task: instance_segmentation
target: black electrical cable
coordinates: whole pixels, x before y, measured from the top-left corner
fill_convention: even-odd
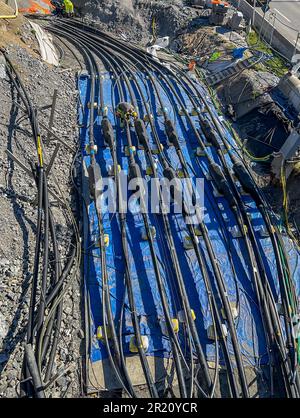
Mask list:
[[[278,320],[276,313],[277,312],[275,312],[271,310],[273,321],[276,323]],[[270,290],[267,289],[266,297],[267,296],[270,300]],[[147,57],[148,60],[152,60],[152,58],[151,57]],[[221,160],[222,165],[223,163],[222,158]],[[206,107],[209,109],[209,106]],[[225,166],[225,170],[226,172],[226,168]],[[91,31],[94,32],[94,30]],[[278,239],[277,236],[276,239]],[[222,136],[221,138],[223,139]],[[221,158],[221,156],[219,157]],[[230,181],[230,178],[229,179]],[[232,188],[232,185],[231,186]],[[272,300],[271,301],[272,303]]]
[[[153,264],[163,309],[170,341],[173,353],[173,357],[175,362],[176,368],[180,391],[182,398],[187,396],[183,374],[180,360],[178,354],[177,348],[174,342],[176,338],[173,328],[168,307],[168,303],[166,294],[160,271],[158,264],[157,258],[154,247],[153,236],[151,231],[148,217],[145,208],[146,203],[142,197],[141,211],[149,245]],[[129,173],[133,173],[132,177],[137,174],[135,178],[138,179],[141,177],[133,155],[131,152],[129,155]],[[126,128],[126,133],[128,144],[129,149],[132,149],[132,143],[130,130],[129,123],[125,120]],[[121,101],[124,99],[123,92],[119,91]],[[129,89],[132,98],[133,93]],[[128,85],[128,79],[127,81],[127,87]]]
[[[115,361],[111,358],[111,363],[115,373],[119,381],[130,396],[136,396],[126,370],[123,366],[120,352],[120,348],[114,323],[109,292],[108,276],[106,262],[106,248],[104,240],[104,230],[102,220],[102,213],[97,203],[98,193],[96,186],[97,180],[100,180],[101,174],[96,162],[94,150],[95,145],[94,138],[94,114],[95,92],[95,75],[91,60],[88,54],[86,53],[89,62],[90,80],[91,89],[90,92],[90,104],[89,137],[89,142],[91,157],[91,177],[93,192],[93,197],[95,204],[97,214],[99,231],[99,240],[101,255],[101,264],[103,285],[102,290],[102,305],[103,327],[103,332],[107,350],[110,352],[110,345],[108,339],[108,335],[106,321],[107,321],[113,346],[113,350]]]
[[[209,245],[209,241],[206,241],[206,245]],[[216,274],[217,270],[215,269],[215,274]],[[212,250],[212,247],[210,247],[210,250]],[[244,385],[244,389],[245,389],[245,385]],[[210,252],[212,252],[210,251]],[[213,254],[211,253],[213,255]],[[226,309],[226,308],[225,308]]]
[[[147,219],[145,219],[145,214],[144,216],[144,220],[146,228],[146,230],[150,231],[150,230],[148,225],[147,224]],[[134,95],[132,91],[132,90],[129,89],[133,102],[135,102],[135,106],[136,105],[136,101],[134,97],[132,96]],[[128,84],[128,80],[124,74],[123,72],[123,75],[126,83],[126,78],[127,80],[127,86]],[[165,296],[164,295],[161,297],[165,299]],[[170,323],[169,327],[171,328],[172,325]],[[182,377],[181,382],[183,382],[183,378]],[[152,233],[150,232],[149,232],[148,236],[149,235]],[[178,364],[178,359],[177,361],[177,366]],[[155,255],[154,251],[153,254]],[[156,260],[155,263],[157,263]],[[129,88],[129,86],[127,87]],[[175,346],[174,348],[176,348]],[[153,165],[152,166],[153,168]],[[150,242],[151,244],[151,241]],[[174,336],[173,337],[174,339]],[[174,352],[174,349],[173,350]],[[178,366],[177,367],[178,369]]]
[[[108,143],[112,155],[114,168],[114,176],[116,181],[118,214],[121,227],[121,237],[123,252],[125,263],[125,279],[133,325],[135,333],[136,343],[141,363],[151,396],[154,397],[158,397],[157,392],[146,357],[143,346],[139,322],[137,314],[131,277],[129,263],[128,246],[126,230],[126,221],[125,216],[120,209],[120,200],[123,200],[120,196],[121,191],[119,182],[118,165],[116,150],[116,143],[113,130],[108,119],[104,118],[102,120],[102,129],[105,128],[104,137]],[[103,109],[103,102],[101,99],[101,106]],[[106,128],[103,127],[105,123]]]
[[[213,253],[212,252],[212,248],[209,243],[208,239],[206,239],[206,244],[210,246],[210,250],[209,251],[211,255],[211,258],[214,259]],[[161,108],[164,109],[164,106],[161,99],[160,100]],[[156,90],[156,94],[160,97],[157,87]],[[181,154],[181,162],[183,162],[183,159]],[[166,119],[166,115],[164,111],[163,112],[163,113]],[[226,308],[224,309],[228,311],[228,309],[229,307],[227,305],[227,310]],[[244,383],[244,389],[246,389],[246,385]],[[215,268],[215,275],[217,271]],[[223,304],[225,299],[223,297]],[[232,327],[232,323],[231,325],[231,329],[233,329]],[[191,230],[190,232],[192,232]],[[218,272],[217,274],[219,274]],[[206,236],[207,238],[207,235]],[[222,293],[222,290],[221,291]]]
[[[265,274],[256,241],[252,226],[248,217],[244,209],[242,201],[235,185],[222,152],[221,153],[220,147],[217,141],[216,135],[210,135],[210,137],[213,141],[213,144],[216,148],[223,167],[224,167],[227,174],[229,178],[231,187],[232,187],[238,200],[236,208],[236,216],[240,218],[242,214],[243,215],[247,229],[249,226],[251,244],[254,245],[254,249],[255,255],[259,258],[258,262],[260,273],[265,276]],[[223,139],[222,133],[219,126],[216,121],[212,113],[209,109],[209,107],[203,96],[204,95],[193,95],[191,99],[195,103],[194,97],[200,97],[204,102],[206,107],[209,111],[210,115],[213,119],[215,125],[221,138]],[[278,319],[276,321],[275,302],[271,299],[270,303],[274,305],[269,308],[273,322],[275,322],[275,327],[279,328],[280,326]],[[270,234],[273,245],[275,255],[277,263],[277,266],[280,270],[280,264],[278,261],[278,250],[276,249],[274,237],[272,240],[272,234]],[[271,292],[266,277],[263,278],[268,291],[267,297],[270,298]],[[271,231],[270,224],[269,220],[265,218],[267,227],[270,233]],[[241,184],[246,183],[241,179],[245,178],[245,173],[244,171],[240,177]],[[204,121],[200,118],[202,117],[200,112],[197,112],[201,121],[201,126],[205,126]],[[284,291],[281,284],[281,290],[284,300],[286,297]],[[185,74],[181,72],[183,78],[188,78]],[[279,332],[275,330],[273,334],[278,335]],[[281,343],[281,347],[276,347],[281,351],[283,347]],[[248,236],[244,233],[247,243]],[[250,254],[249,244],[248,242],[248,252]],[[265,316],[269,316],[265,309]],[[284,374],[289,373],[285,369]],[[285,360],[283,358],[283,364],[285,364]],[[285,383],[286,387],[290,386],[286,383]],[[288,337],[289,342],[292,339]],[[237,166],[237,162],[233,160]],[[241,167],[239,162],[238,167]],[[225,145],[226,143],[224,140],[223,142]],[[242,231],[245,228],[241,228]],[[232,160],[234,158],[231,156]],[[192,82],[188,80],[190,83]],[[237,172],[240,170],[236,170]],[[287,331],[289,332],[289,328]]]
[[[28,322],[26,352],[24,358],[22,372],[22,380],[25,385],[21,387],[22,395],[26,391],[27,396],[45,397],[44,390],[44,380],[42,374],[42,368],[38,351],[38,346],[43,345],[46,353],[50,340],[54,322],[50,313],[45,340],[39,335],[43,331],[46,305],[45,296],[48,289],[48,276],[52,271],[52,261],[49,256],[50,254],[50,235],[55,255],[57,248],[55,233],[53,235],[54,227],[53,220],[50,214],[50,203],[48,197],[48,190],[46,174],[44,170],[44,165],[43,146],[39,129],[37,113],[21,80],[5,51],[1,49],[1,51],[4,55],[7,63],[7,72],[11,81],[24,105],[28,116],[37,153],[38,160],[34,169],[32,163],[33,175],[37,185],[38,195],[38,213],[35,254]],[[43,264],[42,279],[40,283],[40,262],[42,258],[43,251]],[[53,274],[56,281],[58,278],[58,270],[55,266]],[[51,349],[56,348],[55,341],[58,337],[54,336]],[[60,327],[57,323],[56,332],[59,332]],[[49,223],[52,230],[49,237]],[[32,360],[35,355],[34,365]],[[39,294],[39,301],[36,299]]]

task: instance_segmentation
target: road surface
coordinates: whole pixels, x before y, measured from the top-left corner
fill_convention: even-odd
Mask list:
[[[296,43],[297,36],[300,31],[300,0],[271,0],[269,4],[270,8],[266,15],[266,19],[270,21],[272,25],[275,19],[275,28],[283,35],[293,43]],[[300,44],[300,38],[298,41],[298,47]]]

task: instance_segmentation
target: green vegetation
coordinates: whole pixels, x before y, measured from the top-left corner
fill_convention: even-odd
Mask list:
[[[249,47],[253,47],[257,50],[267,54],[272,55],[272,59],[267,60],[262,64],[257,64],[255,68],[258,70],[265,70],[266,68],[274,74],[278,76],[278,77],[282,77],[288,70],[287,64],[285,62],[282,58],[274,54],[274,52],[268,47],[266,43],[260,40],[258,34],[253,30],[247,35],[247,40]]]
[[[218,52],[214,52],[209,59],[210,64],[211,63],[215,61],[221,57],[221,52],[217,51]]]

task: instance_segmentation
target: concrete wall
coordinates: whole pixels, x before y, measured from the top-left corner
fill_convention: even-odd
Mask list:
[[[256,9],[255,12],[254,24],[254,28],[259,31],[263,24],[262,31],[262,36],[269,44],[271,40],[271,44],[273,48],[289,61],[291,61],[294,51],[295,45],[293,44],[280,33],[279,33],[277,29],[272,27],[272,24],[263,19],[263,16],[258,11],[262,9]],[[243,14],[245,19],[249,22],[251,20],[252,22],[253,12],[253,7],[245,0],[240,0],[240,5],[239,9]],[[232,2],[234,6],[237,6],[237,0],[235,0]],[[300,52],[300,47],[298,47],[298,52]]]

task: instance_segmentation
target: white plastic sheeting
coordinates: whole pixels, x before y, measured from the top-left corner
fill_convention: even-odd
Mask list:
[[[0,78],[3,79],[6,77],[6,62],[4,56],[0,55]]]
[[[147,52],[151,54],[155,57],[157,57],[157,50],[159,50],[163,48],[167,48],[169,45],[169,36],[164,36],[166,37],[158,38],[157,37],[155,44],[147,48]]]
[[[39,44],[41,56],[43,60],[44,61],[55,66],[59,66],[59,59],[52,40],[52,36],[44,31],[39,25],[31,21],[30,22],[30,23],[35,32],[36,37]]]

